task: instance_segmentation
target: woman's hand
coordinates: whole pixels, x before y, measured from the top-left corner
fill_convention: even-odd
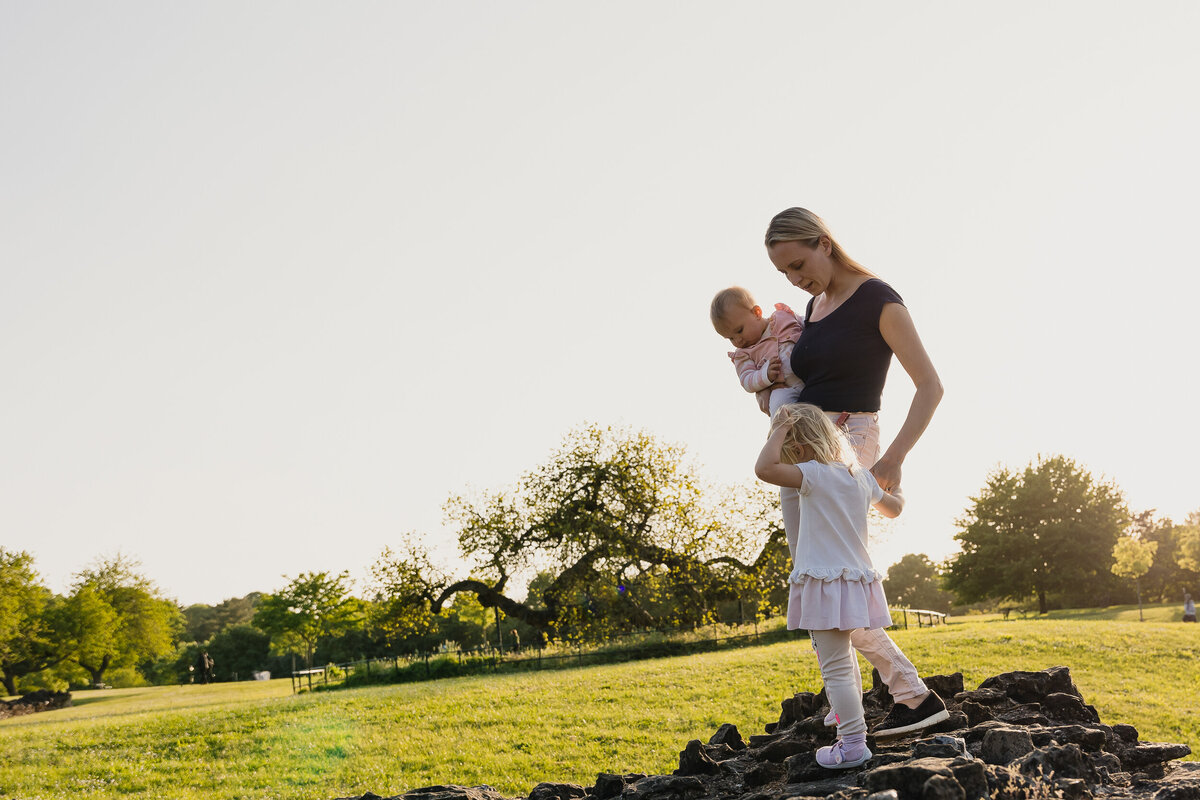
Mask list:
[[[899,489],[902,471],[900,462],[885,455],[870,470],[871,474],[875,477],[881,488],[888,493]]]

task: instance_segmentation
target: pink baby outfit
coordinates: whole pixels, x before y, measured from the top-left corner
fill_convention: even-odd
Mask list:
[[[772,390],[786,387],[795,391],[787,393],[787,402],[794,402],[803,383],[792,371],[790,363],[791,351],[803,328],[803,322],[785,303],[775,303],[775,312],[768,318],[766,327],[758,342],[748,347],[736,349],[728,354],[734,364],[744,390],[755,393],[760,409],[765,413],[772,414],[781,402],[771,403]],[[779,380],[773,384],[768,377],[769,362],[771,357],[778,358],[782,367]]]

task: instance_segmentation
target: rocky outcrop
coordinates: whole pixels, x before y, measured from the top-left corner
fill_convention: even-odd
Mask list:
[[[1142,742],[1132,724],[1103,724],[1095,709],[1086,703],[1064,666],[1038,672],[1010,672],[987,679],[974,690],[965,690],[961,674],[926,677],[926,683],[946,700],[951,718],[912,736],[884,741],[868,740],[874,757],[856,769],[840,771],[823,769],[814,759],[815,748],[832,742],[835,732],[822,724],[828,707],[822,693],[802,692],[782,701],[780,720],[746,742],[733,724],[722,724],[709,740],[687,742],[674,775],[600,774],[592,787],[544,782],[531,790],[526,800],[724,800],[799,800],[822,797],[838,800],[1066,800],[1200,800],[1200,762],[1176,762],[1192,752],[1186,744]],[[414,790],[389,800],[508,800],[489,787],[437,786]],[[863,698],[869,726],[890,708],[890,697],[878,682]],[[384,800],[370,793],[355,800]]]
[[[72,706],[72,700],[69,692],[58,692],[47,690],[38,690],[11,701],[0,700],[0,719]]]

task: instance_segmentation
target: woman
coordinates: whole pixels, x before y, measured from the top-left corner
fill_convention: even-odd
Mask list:
[[[863,466],[868,467],[885,492],[900,487],[903,461],[923,433],[943,395],[942,384],[899,294],[845,253],[820,217],[803,208],[790,208],[773,217],[764,238],[769,258],[789,282],[813,296],[806,308],[805,327],[793,349],[790,363],[795,374],[805,383],[798,400],[818,406],[847,433]],[[852,645],[879,671],[896,703],[873,735],[891,736],[925,728],[948,717],[943,700],[926,688],[913,666],[882,629],[858,629],[851,634]],[[887,450],[880,456],[877,414],[893,352],[916,388],[906,420]],[[799,498],[792,489],[781,493],[785,530],[793,559],[799,527]]]

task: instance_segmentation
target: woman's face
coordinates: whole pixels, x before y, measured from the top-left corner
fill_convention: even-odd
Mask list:
[[[829,284],[836,264],[830,257],[830,245],[827,239],[822,239],[815,248],[797,241],[779,242],[768,248],[769,258],[780,273],[784,275],[791,284],[815,296],[819,295],[825,291]]]

